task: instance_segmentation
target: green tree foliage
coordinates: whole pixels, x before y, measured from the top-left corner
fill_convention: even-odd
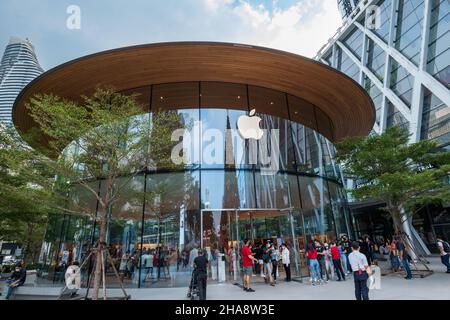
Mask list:
[[[171,141],[171,127],[181,126],[181,119],[177,112],[157,112],[151,122],[148,114],[143,114],[143,107],[136,102],[135,95],[128,96],[117,93],[113,88],[99,89],[90,97],[83,97],[81,102],[70,101],[53,95],[36,95],[27,106],[31,116],[38,126],[35,130],[28,132],[27,141],[43,154],[47,155],[43,162],[57,177],[52,188],[47,190],[53,193],[52,206],[62,212],[89,215],[96,220],[99,227],[98,249],[105,244],[111,208],[118,204],[125,197],[130,204],[139,203],[143,197],[143,189],[130,187],[136,175],[155,166],[153,159],[166,159],[171,145],[175,145],[178,141]],[[97,300],[101,277],[101,254],[99,249],[95,266],[93,298]],[[97,200],[99,204],[98,214],[84,199],[91,197]],[[80,190],[89,197],[70,197],[75,192],[80,195]],[[168,160],[164,162],[166,169],[173,164]],[[97,189],[99,179],[102,183],[101,193]],[[69,203],[60,200],[69,198]]]
[[[47,215],[50,209],[47,205],[51,197],[46,188],[52,184],[53,176],[39,160],[40,156],[25,143],[20,138],[14,128],[9,126],[0,128],[0,240],[15,242],[22,246],[25,263],[36,263],[44,234]]]
[[[371,199],[379,199],[386,203],[386,209],[390,214],[394,222],[395,230],[399,233],[403,232],[403,220],[413,214],[420,208],[427,204],[446,202],[450,201],[450,186],[449,182],[450,166],[450,152],[437,151],[436,142],[428,141],[421,141],[417,143],[409,144],[409,132],[401,127],[394,126],[386,130],[386,132],[380,135],[348,139],[336,145],[338,152],[336,158],[342,163],[347,176],[356,178],[364,182],[358,188],[349,190],[355,198],[360,200]]]

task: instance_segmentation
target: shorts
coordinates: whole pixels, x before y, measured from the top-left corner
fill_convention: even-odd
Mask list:
[[[252,276],[253,272],[253,268],[251,267],[245,267],[243,268],[244,274],[244,275],[251,276]]]
[[[259,265],[263,265],[264,263],[265,262],[261,259],[258,260]]]

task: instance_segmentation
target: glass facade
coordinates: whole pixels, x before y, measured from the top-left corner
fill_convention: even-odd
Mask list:
[[[429,39],[428,56],[427,71],[448,88],[450,87],[450,48],[448,44],[450,43],[450,2],[445,0],[431,0],[432,7]]]
[[[332,136],[331,121],[322,111],[303,99],[270,89],[240,84],[212,82],[188,82],[156,85],[134,90],[141,93],[138,99],[148,106],[148,113],[140,116],[140,121],[149,121],[154,129],[158,124],[158,113],[175,113],[176,121],[162,124],[173,129],[185,129],[181,142],[185,161],[179,165],[171,164],[173,147],[180,141],[163,143],[152,128],[149,133],[151,137],[148,169],[133,177],[120,177],[116,183],[122,187],[119,196],[110,209],[107,241],[111,256],[127,287],[156,287],[187,286],[191,275],[193,258],[201,247],[207,250],[211,263],[209,273],[211,281],[234,281],[240,278],[240,243],[246,236],[258,243],[271,238],[276,243],[287,242],[292,253],[293,273],[297,278],[307,274],[300,252],[310,237],[334,239],[343,234],[351,235],[347,202],[342,186],[340,169],[332,159],[335,149],[326,136]],[[96,225],[87,218],[61,215],[53,215],[50,220],[41,258],[40,284],[60,285],[61,271],[73,260],[83,261],[89,247],[98,236]],[[253,108],[261,119],[260,126],[268,135],[260,140],[243,139],[237,129],[238,119],[248,114]],[[81,203],[95,213],[99,207],[94,195],[81,186],[74,186],[68,197],[68,206],[79,207]],[[90,186],[101,194],[104,190],[104,181],[92,181]],[[118,286],[109,267],[107,274],[109,286]],[[273,162],[279,163],[275,171],[266,171]],[[82,278],[88,282],[87,274]]]
[[[424,9],[424,2],[415,0],[399,0],[399,5],[397,15],[396,33],[394,42],[395,44],[395,48],[401,52],[412,62],[417,65],[419,64],[419,58],[421,43],[421,38],[423,25]]]
[[[374,102],[376,113],[375,125],[371,134],[380,134],[393,125],[399,125],[409,130],[412,143],[421,140],[432,140],[436,142],[439,149],[446,150],[450,149],[450,63],[450,0],[371,0],[359,3],[361,10],[351,10],[352,5],[350,1],[338,1],[341,11],[350,8],[348,14],[342,14],[346,18],[337,33],[316,55],[316,59],[343,72],[357,81],[364,87]],[[384,218],[380,217],[378,211],[373,209],[370,202],[363,203],[351,203],[352,211],[355,221],[355,232],[360,236],[369,233],[375,238],[391,232],[385,226]],[[423,223],[426,219],[415,217],[413,225],[431,251],[435,250],[431,234],[435,234],[436,229],[448,235],[448,225],[442,226],[432,222]],[[449,211],[448,203],[445,208],[430,206],[426,208],[431,218],[436,211],[445,216]],[[349,187],[357,187],[358,182],[350,179],[344,183]],[[363,75],[359,78],[358,70],[362,68]],[[359,48],[364,44],[365,50]]]

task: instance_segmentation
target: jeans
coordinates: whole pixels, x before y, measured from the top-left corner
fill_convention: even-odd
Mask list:
[[[369,289],[367,285],[368,274],[364,271],[360,275],[359,272],[354,272],[353,275],[354,275],[355,291],[356,300],[369,300]]]
[[[5,297],[6,300],[8,300],[12,294],[15,288],[16,288],[21,285],[17,285],[16,287],[12,287],[9,285],[16,281],[12,280],[7,280],[7,293]]]
[[[345,280],[345,275],[342,269],[341,260],[342,259],[333,259],[333,263],[335,271],[337,275],[339,282],[341,279]]]
[[[285,270],[286,276],[286,281],[291,281],[291,277],[290,264],[283,264]]]
[[[277,273],[278,261],[274,260],[276,261],[272,261],[272,275],[274,280],[276,281],[277,277]]]
[[[321,278],[321,274],[319,268],[319,264],[317,259],[311,259],[309,260],[310,262],[311,276],[312,282],[314,282],[315,276],[315,271],[317,274],[317,279],[320,280]]]
[[[449,272],[450,274],[450,254],[446,254],[446,255],[441,256],[441,261],[447,268],[447,272]]]
[[[330,276],[328,270],[326,266],[325,258],[320,258],[322,259],[318,259],[319,264],[320,268],[320,270],[322,277],[322,281],[324,277],[326,274],[326,278],[327,282],[330,278]]]
[[[402,263],[404,267],[407,274],[407,278],[410,279],[412,278],[412,275],[408,259],[406,258],[408,257],[404,257],[402,260]]]
[[[275,282],[274,281],[272,273],[273,267],[273,266],[272,262],[265,262],[264,265],[264,274],[267,282],[268,280],[271,283]]]
[[[342,263],[344,274],[346,274],[348,269],[347,264],[347,258],[345,254],[342,254],[340,258]]]

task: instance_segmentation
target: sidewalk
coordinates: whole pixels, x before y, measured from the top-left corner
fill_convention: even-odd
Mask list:
[[[244,292],[239,286],[229,283],[208,285],[207,292],[207,300],[258,300],[262,301],[275,300],[354,300],[354,291],[353,278],[350,274],[345,282],[332,281],[322,285],[312,286],[306,277],[304,283],[294,282],[287,283],[282,280],[274,287],[257,282],[251,287],[257,291],[253,293]],[[435,299],[450,300],[450,274],[445,274],[445,268],[438,257],[431,257],[429,268],[436,270],[434,274],[425,278],[416,278],[410,281],[406,280],[399,274],[383,276],[381,282],[381,290],[370,290],[370,296],[371,300],[430,300]],[[136,289],[127,289],[133,300],[186,300],[187,287],[182,288]],[[61,288],[23,287],[19,289],[28,294],[19,299],[55,299]],[[108,296],[118,297],[122,296],[121,290],[111,288],[108,292]],[[37,296],[44,294],[48,296]],[[4,295],[0,298],[4,299]]]

